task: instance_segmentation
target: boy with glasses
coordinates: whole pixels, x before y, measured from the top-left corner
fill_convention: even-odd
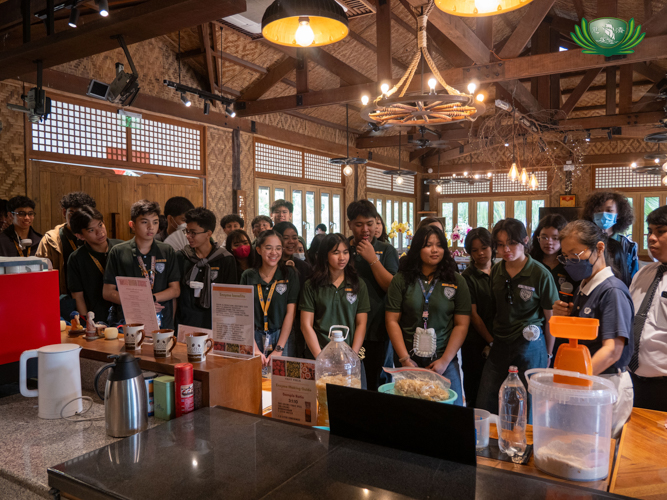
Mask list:
[[[291,222],[292,218],[293,210],[293,204],[290,202],[283,199],[275,200],[271,207],[271,216],[275,225],[280,222]]]
[[[28,257],[35,256],[41,240],[43,236],[32,228],[35,217],[35,202],[26,196],[17,196],[10,199],[7,203],[7,209],[12,218],[12,222],[0,235],[0,256],[11,257]]]

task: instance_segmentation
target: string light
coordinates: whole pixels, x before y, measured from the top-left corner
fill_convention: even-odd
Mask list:
[[[480,93],[481,94],[477,94],[476,99],[479,102],[483,102],[485,98],[484,94]]]

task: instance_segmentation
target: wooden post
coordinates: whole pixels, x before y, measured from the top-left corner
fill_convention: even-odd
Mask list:
[[[620,65],[619,103],[619,114],[627,114],[632,112],[632,95],[633,73],[633,64]]]
[[[391,0],[377,0],[376,26],[377,42],[377,82],[381,83],[385,81],[389,82],[392,78],[391,35]]]
[[[606,67],[606,115],[616,115],[616,66]]]
[[[302,94],[308,92],[308,61],[306,49],[302,48],[297,48],[296,71],[296,90],[297,94]]]

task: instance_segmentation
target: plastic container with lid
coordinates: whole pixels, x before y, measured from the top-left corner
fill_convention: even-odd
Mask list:
[[[525,375],[528,380],[528,390],[532,396],[533,432],[533,441],[535,466],[544,472],[567,480],[586,481],[602,480],[608,477],[611,440],[612,415],[613,405],[617,398],[617,392],[613,382],[603,378],[564,370],[544,369],[534,369],[526,371]],[[591,383],[590,387],[558,383],[554,382],[554,375],[585,379]]]
[[[316,360],[316,380],[318,407],[318,426],[329,426],[329,421],[326,388],[327,384],[338,385],[357,388],[361,388],[361,361],[358,356],[345,341],[349,333],[349,327],[340,325],[333,325],[329,331],[330,342],[321,351]],[[343,337],[343,330],[347,331]]]

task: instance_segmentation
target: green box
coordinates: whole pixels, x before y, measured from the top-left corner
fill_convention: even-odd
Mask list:
[[[175,419],[174,383],[174,376],[161,376],[154,379],[154,414],[156,418],[167,420]]]

